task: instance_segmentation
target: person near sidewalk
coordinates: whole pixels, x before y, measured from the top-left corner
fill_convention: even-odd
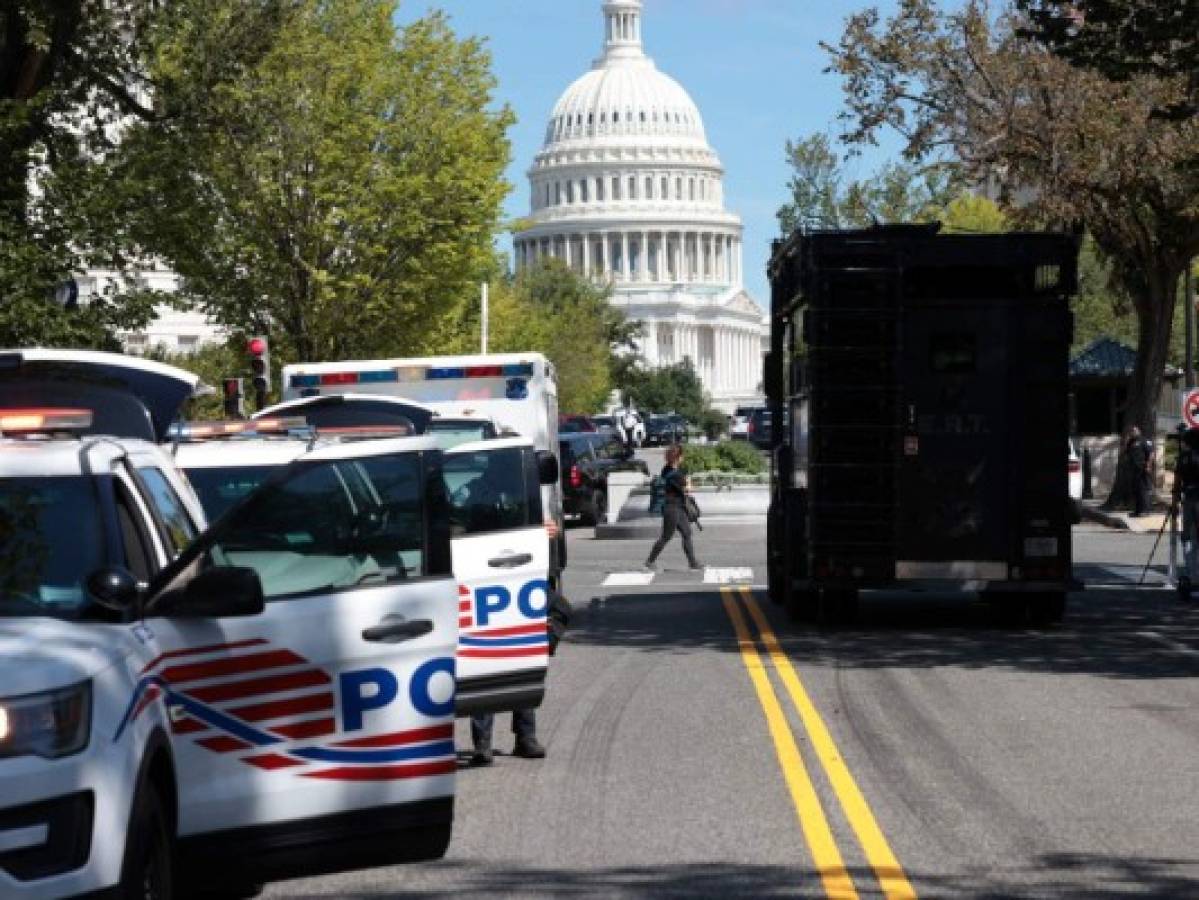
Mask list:
[[[653,570],[661,553],[677,531],[680,535],[684,551],[691,569],[696,570],[703,568],[694,551],[690,517],[688,513],[686,502],[691,489],[690,481],[683,465],[684,452],[681,445],[673,444],[665,451],[665,465],[657,479],[657,498],[653,504],[660,505],[663,518],[662,530],[645,564],[646,569]]]
[[[1199,525],[1199,429],[1192,428],[1184,431],[1181,438],[1173,485],[1173,497],[1174,505],[1181,508],[1181,539],[1183,550],[1183,571],[1179,578],[1178,591],[1181,599],[1189,600],[1196,573],[1196,566],[1199,561],[1199,535],[1196,530]]]
[[[1134,425],[1131,430],[1126,448],[1126,454],[1133,478],[1134,508],[1131,517],[1140,517],[1152,511],[1153,473],[1154,450],[1152,443],[1143,437],[1139,427]]]
[[[639,415],[629,400],[626,404],[620,419],[620,427],[625,444],[626,456],[632,459],[636,449],[636,433],[637,427],[641,420]]]
[[[512,727],[515,738],[514,756],[530,759],[540,759],[546,757],[546,750],[536,737],[536,713],[534,709],[518,709],[512,711]],[[490,713],[471,716],[471,733],[474,750],[471,759],[471,766],[490,766],[494,760],[493,740],[495,715]],[[547,632],[550,656],[555,655],[558,644],[567,627],[572,614],[571,604],[555,589],[550,595],[550,607],[547,614]],[[559,532],[556,523],[547,517],[545,524],[551,542],[557,539]]]

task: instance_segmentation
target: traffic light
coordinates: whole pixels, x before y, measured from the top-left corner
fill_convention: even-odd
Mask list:
[[[256,404],[259,409],[265,406],[271,385],[269,346],[267,338],[262,336],[250,337],[247,343],[247,349],[250,359],[250,368],[251,372]]]
[[[223,400],[225,417],[231,419],[246,419],[243,388],[243,379],[234,377],[223,378]]]

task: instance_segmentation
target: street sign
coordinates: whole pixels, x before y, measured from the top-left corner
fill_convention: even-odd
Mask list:
[[[1199,428],[1199,389],[1188,391],[1184,396],[1182,407],[1182,417],[1185,424],[1188,428]]]

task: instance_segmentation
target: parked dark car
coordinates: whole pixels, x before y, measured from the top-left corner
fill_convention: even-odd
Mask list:
[[[564,513],[569,516],[579,516],[585,525],[594,525],[603,518],[607,510],[607,477],[614,471],[636,471],[648,476],[650,471],[645,461],[628,458],[622,441],[617,435],[608,433],[559,435]]]
[[[583,415],[564,414],[559,417],[559,434],[596,433],[598,429],[590,417]]]
[[[759,408],[754,410],[750,418],[748,428],[748,438],[751,443],[760,448],[769,448],[771,442],[772,426],[772,412],[768,409]]]
[[[651,415],[646,427],[646,438],[645,442],[647,446],[664,446],[674,443],[683,443],[688,439],[689,425],[683,416],[676,414]]]

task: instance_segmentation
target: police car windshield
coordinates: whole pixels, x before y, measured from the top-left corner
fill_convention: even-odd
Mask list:
[[[441,449],[448,449],[465,444],[495,438],[494,430],[483,423],[472,423],[450,420],[434,420],[430,422],[427,434],[431,435]]]
[[[0,617],[27,616],[56,616],[70,618],[77,616],[87,602],[84,584],[89,575],[101,568],[103,543],[95,494],[90,479],[81,476],[33,478],[0,478]]]
[[[209,521],[216,521],[227,511],[260,486],[276,468],[267,466],[214,467],[188,468],[186,474],[198,497]]]

